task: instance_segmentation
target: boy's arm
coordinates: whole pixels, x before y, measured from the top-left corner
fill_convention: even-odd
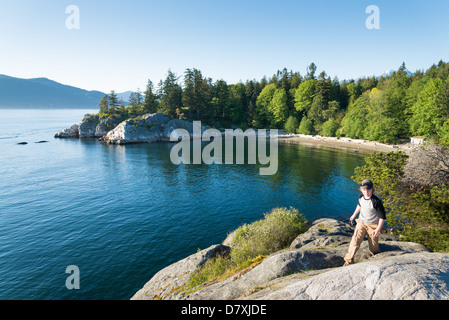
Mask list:
[[[357,205],[357,206],[353,214],[350,218],[351,223],[357,216],[361,209],[360,205]]]
[[[373,232],[373,236],[376,237],[380,235],[386,216],[385,209],[382,202],[379,198],[376,197],[376,199],[377,199],[375,208],[376,208],[379,218],[378,226],[377,227]]]

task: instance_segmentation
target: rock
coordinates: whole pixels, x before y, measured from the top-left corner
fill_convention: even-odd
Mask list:
[[[127,144],[132,143],[155,142],[161,140],[163,127],[170,119],[161,113],[157,113],[155,114],[149,114],[133,119],[129,119],[120,123],[117,127],[107,133],[103,140],[105,143],[114,144]]]
[[[50,141],[42,140],[40,141],[34,142],[39,144],[43,143],[47,143]]]
[[[170,134],[177,129],[184,129],[188,131],[190,135],[193,133],[193,125],[191,122],[177,119],[170,120],[170,118],[160,113],[153,114],[147,114],[143,116],[140,116],[134,119],[129,119],[120,123],[117,127],[110,131],[104,136],[103,141],[109,144],[119,144],[144,143],[165,141],[170,141]],[[203,126],[202,131],[205,130]]]
[[[98,115],[86,115],[81,122],[79,126],[79,137],[82,138],[93,138],[97,137],[96,134],[96,128],[100,121]]]
[[[206,284],[203,289],[195,292],[184,297],[181,296],[177,299],[202,300],[209,300],[236,299],[251,292],[256,287],[264,285],[267,281],[280,278],[293,273],[314,269],[332,268],[333,267],[342,266],[344,262],[343,258],[339,255],[339,251],[330,249],[328,250],[298,250],[282,252],[272,255],[264,260],[258,265],[248,271],[246,269],[237,275],[215,284]]]
[[[283,300],[432,300],[449,299],[449,254],[439,253],[422,252],[387,258],[382,260],[368,261],[334,269],[307,277],[298,277],[292,276],[281,283],[280,281],[267,283],[266,288],[244,298],[246,299]]]
[[[99,115],[94,115],[86,114],[80,124],[76,124],[69,128],[63,130],[55,135],[56,138],[99,138],[105,136],[109,131],[117,126],[122,120],[121,116],[116,114],[100,119]]]
[[[189,136],[193,135],[193,122],[177,119],[171,119],[160,112],[153,114],[147,114],[123,121],[120,115],[116,114],[105,117],[97,115],[85,115],[83,119],[79,125],[74,125],[55,134],[55,138],[100,138],[101,141],[107,144],[124,144],[139,143],[162,142],[170,142],[170,136],[173,131],[181,129],[187,130]],[[201,134],[207,129],[203,126],[201,126]]]
[[[227,235],[227,236],[225,240],[224,240],[222,244],[225,245],[233,247],[232,246],[233,239],[235,235],[235,230],[231,232]]]
[[[75,124],[70,127],[63,130],[55,134],[54,138],[78,138],[79,136],[79,125],[77,124]]]
[[[176,293],[176,289],[186,284],[189,274],[194,271],[208,260],[219,254],[224,255],[229,254],[230,247],[219,245],[214,245],[208,248],[194,254],[163,269],[154,275],[149,282],[130,299],[135,300],[146,300],[163,299],[169,297],[174,297],[173,292]]]
[[[26,145],[29,143],[25,142],[20,142],[16,144],[20,145]]]
[[[101,137],[105,136],[108,132],[109,130],[107,128],[106,123],[102,121],[96,126],[94,135],[96,136],[94,137]]]
[[[171,119],[165,126],[164,131],[164,135],[165,137],[169,142],[172,131],[179,129],[184,129],[188,131],[191,135],[193,132],[193,123],[191,122],[178,119]],[[204,129],[204,127],[202,131],[203,133]]]
[[[354,230],[354,228],[345,223],[332,219],[322,218],[324,219],[319,219],[313,222],[310,228],[305,233],[300,235],[294,240],[290,246],[291,249],[298,248],[309,248],[333,246],[341,245],[346,243],[350,243]]]
[[[183,292],[182,287],[186,282],[190,273],[217,254],[228,255],[231,248],[226,245],[216,245],[184,259],[160,271],[135,295],[132,299],[199,299],[203,300],[242,299],[324,299],[346,298],[357,299],[387,299],[394,298],[401,299],[429,297],[447,297],[447,286],[449,278],[449,254],[432,254],[424,245],[408,242],[401,242],[388,235],[382,235],[379,245],[381,252],[373,257],[369,256],[367,241],[363,242],[355,258],[356,263],[347,267],[342,267],[344,262],[343,258],[347,251],[353,232],[353,227],[345,223],[332,219],[319,219],[312,223],[308,231],[298,236],[288,249],[274,253],[260,262],[254,264],[248,268],[221,281],[202,284],[188,293]],[[365,290],[363,284],[371,281],[373,288],[378,284],[383,284],[381,288]],[[412,276],[408,284],[400,286],[408,274]],[[223,243],[231,244],[232,232]],[[389,282],[395,282],[396,289],[392,286],[388,290]],[[426,267],[433,271],[426,276]],[[372,273],[378,274],[377,281]],[[444,271],[438,275],[438,268]],[[424,281],[430,281],[429,285]]]

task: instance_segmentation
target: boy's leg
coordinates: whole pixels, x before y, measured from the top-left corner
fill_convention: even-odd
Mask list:
[[[380,252],[379,245],[378,243],[379,237],[373,237],[372,234],[377,227],[377,225],[369,225],[367,226],[368,230],[368,238],[369,250],[372,256]]]
[[[366,229],[363,223],[360,219],[355,220],[357,223],[348,251],[344,258],[345,261],[349,264],[353,263],[353,261],[354,257],[362,242],[363,241],[366,234]]]

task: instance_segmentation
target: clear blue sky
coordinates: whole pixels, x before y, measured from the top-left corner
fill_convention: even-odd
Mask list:
[[[307,0],[270,1],[260,0],[131,0],[125,1],[85,0],[0,0],[0,73],[21,78],[46,77],[56,81],[90,90],[111,91],[144,90],[147,80],[151,79],[155,85],[166,76],[168,69],[181,76],[187,68],[196,68],[214,80],[223,79],[230,83],[272,76],[277,70],[285,68],[305,74],[307,66],[313,61],[318,67],[318,72],[325,71],[331,77],[337,76],[340,80],[381,74],[388,69],[397,69],[404,60],[409,70],[426,69],[440,60],[449,61],[449,0],[417,0]],[[66,29],[66,8],[70,5],[77,5],[80,11],[80,30]],[[364,23],[369,16],[365,11],[369,5],[376,5],[380,10],[380,30],[369,30]]]

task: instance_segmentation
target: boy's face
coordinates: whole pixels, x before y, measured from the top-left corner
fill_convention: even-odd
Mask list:
[[[360,190],[365,198],[371,198],[371,197],[373,194],[373,189],[370,189],[360,188]]]

